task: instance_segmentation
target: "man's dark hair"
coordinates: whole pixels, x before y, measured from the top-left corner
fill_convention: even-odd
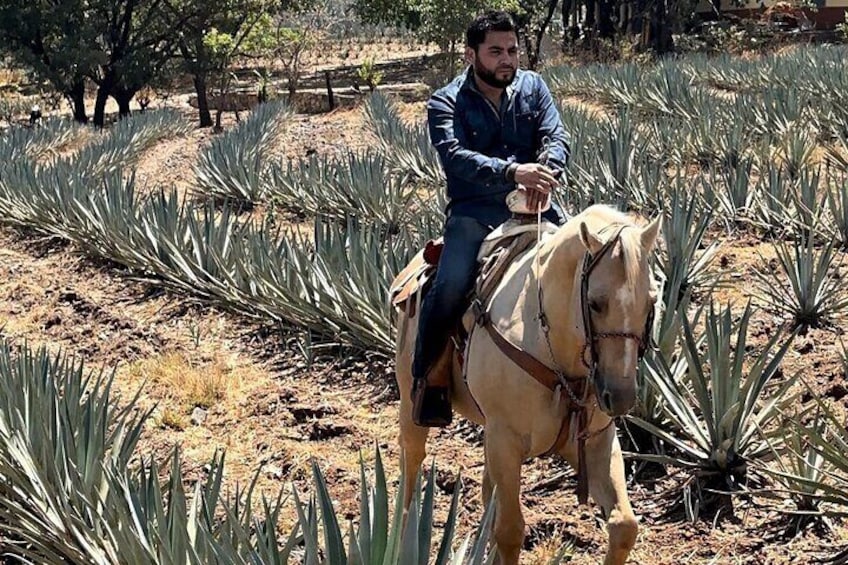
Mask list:
[[[515,32],[517,35],[517,28],[515,22],[509,13],[505,11],[490,10],[474,18],[468,27],[466,33],[466,46],[471,47],[476,52],[480,44],[484,42],[486,37],[486,33],[490,31],[505,32]]]

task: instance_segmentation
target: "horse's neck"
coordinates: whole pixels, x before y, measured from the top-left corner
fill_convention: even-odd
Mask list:
[[[582,243],[572,238],[565,238],[559,232],[540,246],[537,259],[535,247],[517,261],[515,267],[507,272],[501,287],[493,298],[490,310],[491,319],[510,341],[549,366],[561,369],[568,374],[582,374],[582,365],[580,361],[580,343],[575,345],[575,339],[583,339],[574,332],[571,309],[575,268],[581,256],[573,251],[578,247],[582,250]],[[550,328],[550,348],[539,319],[540,307],[539,283],[541,279],[542,306]],[[553,349],[555,359],[550,358]]]
[[[550,328],[549,335],[550,345],[560,369],[570,376],[582,376],[586,371],[581,359],[584,336],[578,323],[580,318],[578,295],[579,291],[577,276],[585,250],[576,232],[563,231],[546,243],[540,252],[541,269],[539,278],[543,292],[542,308]],[[537,304],[536,309],[537,314],[539,309]]]
[[[526,352],[542,360],[548,359],[546,346],[539,328],[538,287],[536,275],[537,270],[536,261],[536,244],[528,252],[520,256],[506,272],[490,304],[490,316],[495,326],[513,343]]]

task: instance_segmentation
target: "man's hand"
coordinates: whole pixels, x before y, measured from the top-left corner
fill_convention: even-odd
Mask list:
[[[536,163],[526,163],[518,166],[516,170],[514,179],[517,184],[520,184],[527,188],[546,193],[550,192],[555,186],[557,181],[552,170],[542,164]]]
[[[532,210],[537,211],[545,206],[552,190],[556,186],[557,182],[552,170],[545,166],[538,163],[526,163],[518,166],[514,175],[515,182],[527,192],[527,201],[528,207]]]
[[[518,185],[518,189],[524,192],[527,209],[532,212],[537,212],[545,210],[547,207],[551,196],[551,192],[543,192],[533,189],[528,189],[522,185]]]

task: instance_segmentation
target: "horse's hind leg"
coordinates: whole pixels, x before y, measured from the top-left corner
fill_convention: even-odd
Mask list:
[[[586,452],[589,487],[592,497],[603,509],[607,522],[609,539],[605,565],[623,565],[636,542],[638,528],[637,521],[628,498],[622,453],[616,433],[615,426],[610,426],[605,432],[588,440],[586,444]]]
[[[524,529],[525,525],[520,504],[520,488],[521,468],[524,456],[521,438],[508,429],[487,425],[485,436],[486,469],[484,479],[484,490],[495,488],[496,508],[494,522],[494,539],[497,546],[497,564],[502,565],[517,565],[520,550],[524,540]],[[490,493],[484,493],[484,500],[489,498]]]

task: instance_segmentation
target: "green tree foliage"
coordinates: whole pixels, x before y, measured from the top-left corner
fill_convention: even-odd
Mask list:
[[[92,23],[93,36],[84,36],[85,41],[92,41],[101,48],[99,65],[88,75],[98,86],[94,114],[94,125],[102,126],[104,121],[106,99],[111,95],[118,102],[120,116],[124,116],[130,113],[129,105],[135,93],[165,72],[177,49],[176,41],[180,33],[200,5],[187,5],[185,10],[177,16],[166,11],[165,0],[98,0],[84,3],[86,16]]]
[[[170,18],[178,18],[180,14],[192,9],[192,17],[187,20],[177,39],[177,44],[185,70],[192,75],[197,96],[200,122],[201,127],[211,126],[212,122],[208,100],[208,89],[210,80],[220,86],[221,76],[231,60],[242,52],[243,42],[269,7],[265,0],[223,0],[214,4],[192,0],[171,0],[166,3]]]
[[[80,0],[0,0],[0,42],[15,62],[33,71],[36,77],[47,82],[70,101],[75,119],[84,124],[88,119],[84,104],[85,78],[99,63],[101,55],[94,42],[86,40],[94,36],[93,23],[80,8]]]
[[[226,97],[232,84],[231,66],[237,60],[249,57],[257,58],[272,57],[286,47],[299,44],[301,36],[297,31],[281,25],[281,18],[288,13],[299,13],[313,6],[315,0],[272,1],[266,0],[222,0],[213,4],[199,0],[167,0],[167,6],[171,19],[189,11],[191,15],[182,28],[177,41],[184,68],[192,75],[197,96],[201,127],[212,126],[212,121],[208,94],[210,87],[219,102],[216,106],[216,122],[219,127]]]
[[[30,68],[72,100],[78,122],[87,120],[83,100],[86,78],[98,84],[93,123],[99,126],[104,125],[106,100],[112,96],[117,102],[122,116],[130,113],[129,103],[137,91],[164,73],[175,52],[175,41],[196,6],[190,6],[176,17],[163,9],[165,0],[64,0],[48,1],[0,0],[0,39],[10,45],[17,60]]]
[[[444,0],[354,0],[354,11],[367,23],[396,25],[413,29],[420,40],[437,44],[446,53],[456,53],[458,45],[463,45],[465,31],[470,21],[477,15],[488,9],[504,9],[512,13],[519,28],[519,33],[525,45],[530,68],[535,68],[539,60],[539,46],[556,9],[559,0],[471,0],[464,2]]]
[[[466,2],[457,2],[450,0],[354,0],[353,6],[355,11],[364,22],[375,24],[387,24],[407,27],[414,30],[420,40],[437,44],[444,51],[453,51],[457,43],[461,41],[469,21],[479,13],[489,8],[506,8],[506,2],[493,2],[486,0],[470,0]]]

